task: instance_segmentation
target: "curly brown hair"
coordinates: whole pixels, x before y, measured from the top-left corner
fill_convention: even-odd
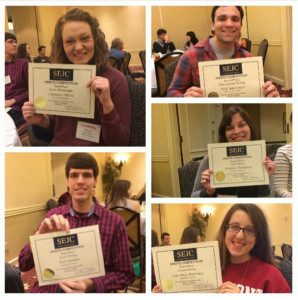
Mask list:
[[[88,64],[96,64],[97,74],[98,75],[107,69],[108,63],[108,46],[105,40],[105,35],[100,29],[98,20],[94,17],[92,17],[89,13],[78,8],[75,8],[68,11],[65,15],[61,16],[57,22],[55,27],[54,36],[51,42],[51,61],[54,63],[72,64],[67,57],[63,47],[62,30],[65,23],[75,21],[84,22],[90,25],[91,30],[94,40],[94,55],[92,59]]]

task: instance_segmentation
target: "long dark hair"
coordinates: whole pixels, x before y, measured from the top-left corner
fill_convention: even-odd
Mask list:
[[[185,228],[182,234],[181,241],[180,239],[180,244],[181,244],[195,243],[199,241],[197,241],[197,237],[200,236],[200,231],[197,227],[191,226],[189,226]]]
[[[54,36],[51,42],[51,61],[54,63],[61,63],[70,64],[70,62],[66,55],[63,47],[62,30],[65,23],[72,21],[84,22],[90,25],[92,34],[94,39],[94,55],[92,59],[88,64],[95,64],[97,68],[97,73],[98,75],[107,69],[108,63],[108,46],[105,40],[105,34],[100,30],[98,20],[87,12],[77,8],[69,10],[64,16],[60,17],[56,24],[55,29]]]
[[[194,45],[199,41],[194,32],[192,31],[190,31],[186,33],[186,36],[190,36],[190,41],[187,41],[186,45],[189,47],[190,46],[192,45],[190,44]]]
[[[257,205],[253,204],[234,204],[229,210],[224,218],[219,231],[218,236],[219,247],[220,257],[222,272],[225,272],[226,267],[230,260],[230,254],[226,245],[225,240],[226,232],[230,221],[234,213],[239,210],[243,211],[248,214],[252,222],[256,232],[256,240],[255,244],[253,248],[250,252],[250,255],[258,258],[267,263],[273,264],[273,260],[271,248],[271,243],[268,223],[266,218],[263,212]]]
[[[227,142],[228,142],[226,136],[226,127],[230,125],[234,114],[239,113],[240,115],[245,121],[248,125],[250,129],[251,133],[251,139],[249,140],[257,140],[258,138],[256,132],[255,127],[251,118],[247,112],[242,108],[237,106],[235,106],[228,108],[224,113],[221,123],[218,129],[218,142],[222,143]]]
[[[107,203],[108,208],[111,208],[117,206],[121,206],[126,205],[127,199],[129,196],[128,190],[129,190],[131,186],[131,182],[127,180],[115,180],[112,186],[110,193],[108,204]]]
[[[17,54],[18,58],[24,58],[28,59],[29,62],[31,62],[31,58],[27,52],[27,45],[29,44],[25,43],[23,43],[18,46]]]

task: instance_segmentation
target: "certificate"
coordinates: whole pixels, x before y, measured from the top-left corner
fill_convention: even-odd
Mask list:
[[[105,271],[98,225],[93,226],[89,226],[73,229],[67,234],[64,232],[56,232],[45,234],[30,236],[30,243],[34,260],[39,286],[55,284],[64,279],[71,280],[78,280],[99,277],[105,275]]]
[[[250,58],[245,58],[222,60],[198,62],[200,78],[200,84],[205,93],[206,97],[264,97],[262,89],[262,86],[264,82],[264,77],[262,57],[248,57]]]
[[[268,172],[264,165],[264,160],[266,155],[265,140],[257,140],[259,141],[242,142],[228,143],[208,144],[209,169],[213,170],[210,179],[211,188],[248,186],[259,185],[269,185],[269,179]]]
[[[37,113],[45,114],[66,116],[88,118],[94,118],[95,95],[91,88],[86,86],[88,82],[96,73],[96,65],[57,64],[29,63],[29,100],[33,103]]]
[[[167,293],[182,292],[192,292],[215,293],[222,282],[221,269],[219,255],[218,241],[212,242],[204,242],[180,245],[171,246],[153,247],[152,250],[155,274],[157,282],[161,287],[162,291]]]

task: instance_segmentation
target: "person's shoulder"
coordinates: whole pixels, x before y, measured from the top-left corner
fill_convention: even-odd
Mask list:
[[[100,211],[100,217],[103,218],[108,219],[112,222],[110,223],[117,224],[124,223],[123,219],[116,213],[111,210],[106,208],[102,206],[101,205],[99,209]]]

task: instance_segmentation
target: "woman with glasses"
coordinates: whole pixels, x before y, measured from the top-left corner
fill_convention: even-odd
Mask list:
[[[262,210],[257,206],[253,204],[235,204],[230,208],[225,217],[220,228],[218,237],[221,265],[223,278],[223,282],[219,289],[219,293],[290,293],[291,289],[283,276],[280,272],[273,264],[268,224],[265,216]]]
[[[210,176],[213,174],[213,170],[209,169],[209,163],[208,156],[205,156],[201,163],[195,179],[194,185],[191,197],[218,197],[222,196],[243,197],[265,197],[270,195],[270,190],[269,185],[246,186],[238,187],[221,188],[215,189],[210,186]],[[252,120],[246,111],[240,107],[230,107],[224,114],[218,130],[218,137],[219,143],[232,142],[243,142],[257,140],[257,135]],[[268,172],[269,176],[273,176],[275,169],[275,163],[269,158],[265,156],[264,165]]]

